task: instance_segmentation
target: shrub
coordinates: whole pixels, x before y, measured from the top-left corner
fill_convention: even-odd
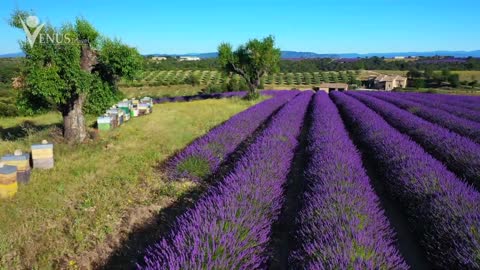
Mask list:
[[[187,84],[194,86],[200,85],[200,80],[199,76],[194,76],[196,75],[192,74],[188,76],[184,79],[184,83]]]
[[[219,93],[226,92],[226,90],[224,86],[223,85],[215,84],[211,84],[204,88],[203,88],[201,92],[204,94],[208,94]]]
[[[18,116],[19,114],[19,112],[16,106],[14,105],[1,102],[0,103],[0,115],[1,117],[5,117]]]

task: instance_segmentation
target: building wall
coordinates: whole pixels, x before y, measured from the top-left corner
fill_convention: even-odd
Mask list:
[[[348,86],[347,88],[331,88],[325,87],[321,87],[320,86],[319,91],[326,91],[324,92],[329,93],[331,91],[339,91],[339,89],[342,89],[342,91],[346,91],[348,90]]]
[[[326,91],[324,92],[329,93],[329,88],[319,88],[319,91]]]
[[[399,79],[394,81],[394,88],[399,88],[397,87],[404,88],[405,88],[407,84],[407,80],[406,78],[404,79]]]
[[[390,91],[394,89],[394,82],[387,81],[385,84],[385,89],[386,91]]]
[[[396,88],[405,88],[407,85],[407,79],[405,78],[401,79],[397,79],[392,81],[377,81],[375,80],[374,84],[374,88],[377,89],[381,90],[390,91]]]

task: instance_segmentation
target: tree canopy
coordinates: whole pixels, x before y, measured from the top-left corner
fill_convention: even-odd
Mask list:
[[[21,75],[19,106],[25,113],[31,114],[53,109],[60,111],[64,117],[64,136],[70,141],[82,141],[86,138],[84,115],[84,110],[90,113],[100,113],[113,104],[120,96],[116,83],[122,77],[131,78],[142,67],[143,59],[136,49],[123,44],[118,40],[114,40],[101,36],[97,30],[86,20],[82,18],[77,18],[74,23],[67,23],[58,28],[46,23],[33,45],[27,40],[20,41],[21,48],[25,54],[24,66]],[[20,29],[27,26],[31,33],[37,28],[22,22],[31,20],[32,14],[24,11],[15,11],[12,15],[10,25]]]
[[[232,45],[228,43],[223,43],[218,46],[218,60],[222,70],[228,74],[237,74],[244,78],[249,87],[249,96],[252,97],[257,95],[256,90],[260,84],[262,78],[265,74],[279,71],[279,65],[281,54],[280,49],[275,47],[275,41],[273,36],[269,36],[261,40],[255,39],[250,40],[245,44],[239,46],[234,52]]]

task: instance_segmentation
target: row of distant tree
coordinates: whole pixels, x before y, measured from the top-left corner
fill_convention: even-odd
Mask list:
[[[480,58],[454,59],[456,58],[439,59],[434,57],[424,58],[414,61],[392,61],[384,58],[374,57],[369,58],[353,59],[332,59],[328,58],[308,59],[282,59],[279,63],[280,70],[283,72],[305,72],[328,71],[363,70],[440,70],[446,69],[451,70],[480,70]],[[213,58],[209,59],[203,59],[199,61],[178,61],[172,57],[162,61],[153,61],[146,58],[145,65],[145,70],[215,70],[220,68],[220,64],[218,60]]]
[[[449,70],[445,69],[440,72],[437,72],[431,69],[427,69],[423,70],[411,69],[407,74],[408,79],[408,83],[410,87],[421,88],[433,88],[444,87],[446,86],[456,88],[461,86],[474,88],[479,85],[478,81],[474,79],[471,81],[460,81],[459,74],[453,73]]]
[[[425,58],[425,61],[385,61],[385,59],[373,57],[357,60],[349,63],[331,59],[315,59],[293,60],[280,60],[279,66],[282,72],[306,72],[329,71],[359,70],[363,69],[370,70],[405,70],[421,72],[426,71],[427,78],[422,78],[428,80],[434,77],[431,73],[436,70],[480,70],[480,59],[476,58],[471,58],[461,62],[444,62],[432,63],[427,60],[432,58]],[[178,61],[173,58],[167,58],[167,60],[159,61],[145,60],[144,65],[145,70],[218,70],[220,65],[217,59],[203,59],[199,61]],[[0,60],[0,83],[11,84],[12,78],[19,72],[22,63],[20,58],[6,58]]]

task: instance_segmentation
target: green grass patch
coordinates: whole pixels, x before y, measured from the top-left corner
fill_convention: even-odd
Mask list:
[[[187,173],[194,176],[201,178],[203,178],[210,174],[211,172],[208,160],[203,159],[205,158],[194,156],[192,156],[187,158],[177,166],[177,170],[181,173]]]
[[[475,80],[480,81],[480,71],[453,71],[451,72],[455,74],[459,74],[460,77],[460,81],[470,81]]]

